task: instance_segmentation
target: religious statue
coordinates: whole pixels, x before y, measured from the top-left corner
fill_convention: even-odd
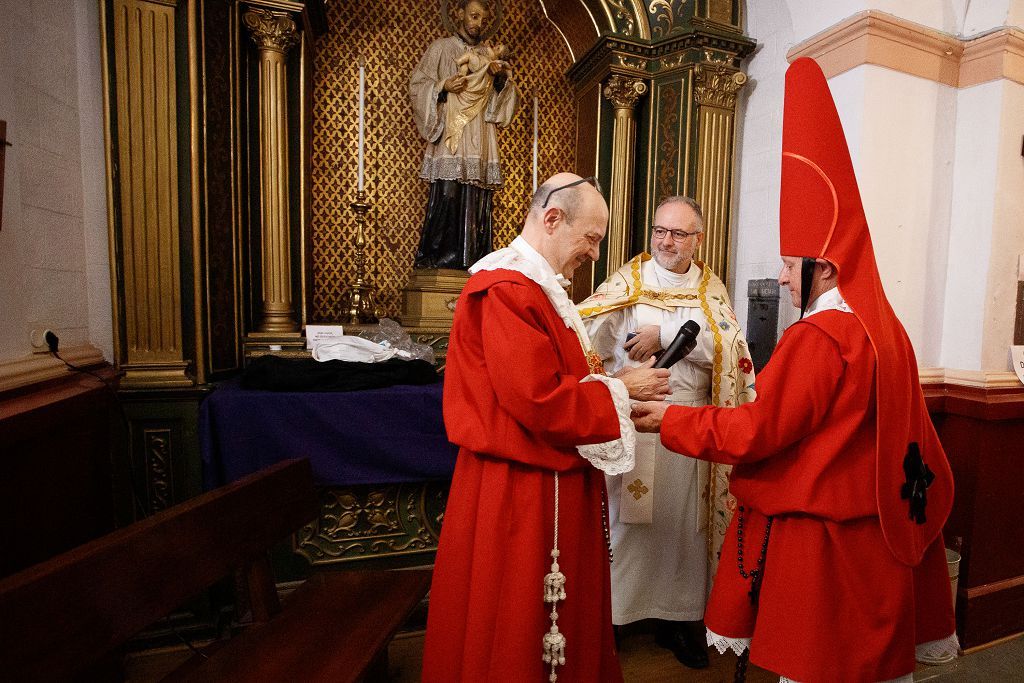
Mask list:
[[[418,268],[437,268],[466,269],[492,249],[493,194],[503,183],[497,145],[497,128],[508,126],[515,112],[518,101],[505,46],[492,43],[489,39],[500,21],[500,5],[492,21],[491,3],[484,0],[458,0],[457,25],[452,24],[446,2],[442,2],[442,20],[453,35],[435,40],[429,47],[410,77],[410,96],[418,132],[428,142],[419,176],[430,183],[429,201],[414,265]]]

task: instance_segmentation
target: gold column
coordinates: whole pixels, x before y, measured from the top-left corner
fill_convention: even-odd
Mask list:
[[[694,97],[697,107],[697,125],[696,198],[701,205],[706,219],[704,241],[697,256],[710,265],[719,276],[725,279],[731,236],[733,163],[734,149],[734,124],[737,91],[748,81],[746,74],[728,67],[724,62],[715,61],[711,54],[705,54],[706,61],[694,65]]]
[[[122,253],[124,336],[121,352],[125,376],[121,386],[191,386],[182,344],[181,256],[179,252],[177,95],[175,84],[175,7],[164,2],[140,0],[113,0],[113,62],[115,77],[114,95],[117,119],[116,145],[117,173],[110,178],[117,185],[119,204],[113,226],[119,228]],[[117,236],[112,233],[112,245]]]
[[[259,116],[262,252],[262,317],[258,327],[259,332],[274,334],[295,332],[299,329],[294,313],[291,286],[291,236],[289,220],[289,204],[286,52],[299,41],[296,24],[287,13],[250,8],[243,14],[243,19],[259,49]]]
[[[648,90],[644,80],[617,75],[611,75],[603,91],[604,96],[613,103],[615,110],[613,129],[613,143],[611,177],[611,186],[609,190],[609,223],[607,247],[607,272],[612,273],[628,260],[629,255],[635,158],[636,126],[634,111],[637,100]]]

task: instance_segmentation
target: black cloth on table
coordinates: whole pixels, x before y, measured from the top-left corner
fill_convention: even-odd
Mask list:
[[[382,388],[397,385],[422,385],[436,383],[441,379],[431,364],[423,360],[405,360],[394,358],[375,363],[336,360],[320,361],[310,358],[295,359],[269,355],[257,358],[246,368],[241,377],[241,385],[244,389],[278,391],[353,391]]]

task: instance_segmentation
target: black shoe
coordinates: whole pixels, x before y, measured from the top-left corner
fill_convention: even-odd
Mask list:
[[[701,622],[667,622],[656,630],[655,642],[660,646],[671,650],[678,661],[689,668],[696,669],[708,668],[709,664],[708,652],[705,638]],[[701,632],[698,636],[698,626]]]

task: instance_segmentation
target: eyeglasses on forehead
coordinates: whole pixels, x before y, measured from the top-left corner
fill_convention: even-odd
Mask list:
[[[567,189],[584,183],[589,183],[593,185],[597,191],[603,195],[603,191],[596,176],[590,176],[592,177],[583,178],[555,188],[549,192],[542,205],[542,209],[547,207],[552,195],[561,190]]]

